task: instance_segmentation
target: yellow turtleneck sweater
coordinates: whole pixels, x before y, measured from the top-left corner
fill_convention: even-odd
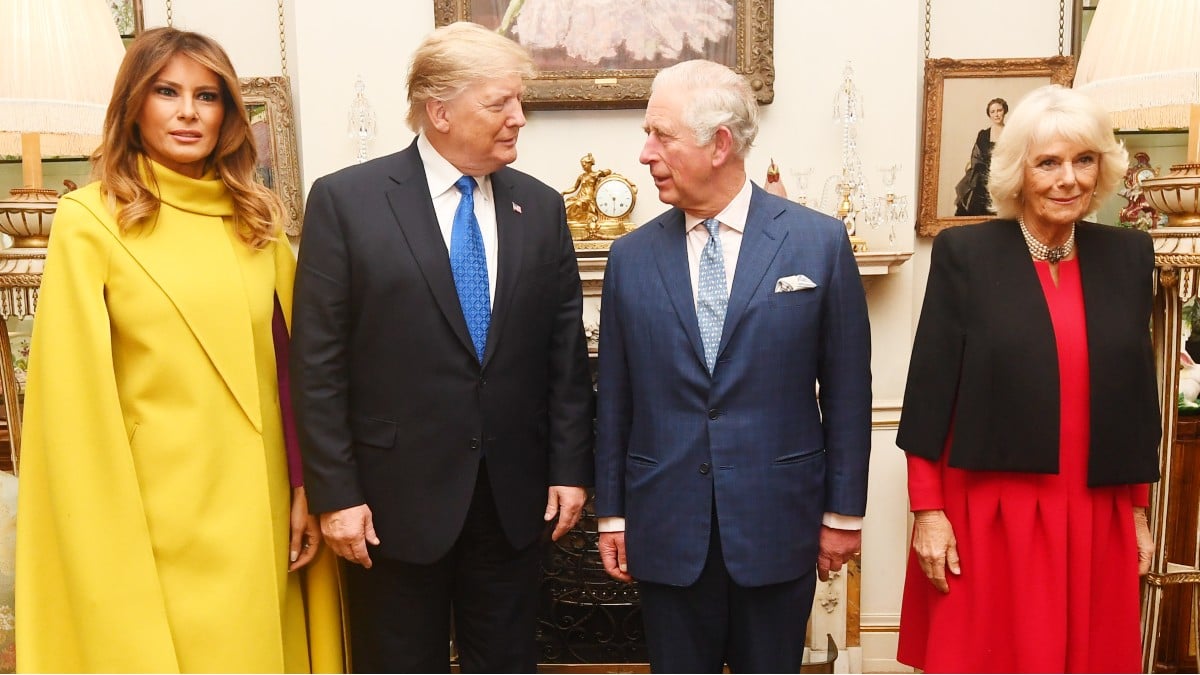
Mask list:
[[[310,664],[301,578],[287,573],[290,493],[283,442],[271,326],[275,294],[289,314],[294,261],[286,241],[256,252],[243,244],[232,230],[232,201],[223,181],[210,177],[196,181],[149,162],[163,204],[152,225],[121,233],[95,183],[65,196],[58,207],[35,321],[25,409],[18,518],[16,624],[19,671],[101,672],[306,672]],[[322,624],[312,631],[313,666],[324,671],[340,667],[341,648],[332,560],[327,554],[310,571],[309,618]]]

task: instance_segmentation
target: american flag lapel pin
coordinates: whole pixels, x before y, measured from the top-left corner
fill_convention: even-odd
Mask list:
[[[515,213],[520,214],[523,212],[521,206],[515,202],[512,202],[512,208]]]

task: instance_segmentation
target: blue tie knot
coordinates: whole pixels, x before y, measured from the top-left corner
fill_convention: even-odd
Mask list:
[[[473,204],[473,191],[477,184],[473,177],[464,175],[458,179],[455,183],[456,188],[458,189],[463,199],[471,200]]]
[[[710,218],[703,221],[704,225],[711,237],[719,238],[719,228],[720,224],[718,220],[714,218]]]

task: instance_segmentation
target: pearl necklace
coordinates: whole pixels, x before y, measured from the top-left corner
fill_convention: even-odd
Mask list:
[[[1018,217],[1017,221],[1019,225],[1027,246],[1033,259],[1040,261],[1047,261],[1054,264],[1070,256],[1073,251],[1075,243],[1075,224],[1072,224],[1070,235],[1064,243],[1058,246],[1050,247],[1037,240],[1030,232],[1026,226],[1022,217]]]

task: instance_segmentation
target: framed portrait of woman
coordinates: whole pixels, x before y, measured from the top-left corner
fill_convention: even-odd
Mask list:
[[[471,21],[493,30],[527,47],[540,74],[529,84],[524,102],[529,109],[596,109],[641,107],[648,100],[650,83],[660,69],[685,60],[702,58],[722,63],[746,77],[761,104],[773,101],[773,0],[658,0],[654,2],[579,2],[575,0],[434,0],[435,25],[442,26],[457,21]]]
[[[925,112],[922,148],[922,167],[917,226],[919,235],[932,236],[948,227],[979,222],[995,216],[986,187],[992,147],[1004,131],[1004,122],[1009,109],[1033,89],[1052,83],[1070,86],[1074,72],[1074,59],[1070,55],[1040,58],[968,60],[930,59],[925,62]]]

